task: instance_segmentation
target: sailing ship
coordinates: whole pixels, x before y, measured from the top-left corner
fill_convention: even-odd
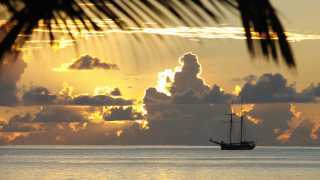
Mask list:
[[[242,113],[242,105],[241,103],[241,107],[240,124],[240,141],[238,142],[233,142],[232,138],[233,130],[233,118],[236,114],[232,112],[226,115],[230,116],[229,131],[229,142],[220,141],[216,141],[212,139],[209,139],[209,142],[219,145],[221,148],[221,150],[252,150],[254,149],[256,145],[254,141],[246,141],[243,136],[244,120],[244,116]]]

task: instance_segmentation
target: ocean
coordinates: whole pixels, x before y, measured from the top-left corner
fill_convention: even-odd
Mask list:
[[[105,179],[124,179],[128,180],[135,179],[143,180],[156,179],[162,180],[171,179],[175,180],[182,179],[198,180],[199,179],[225,179],[248,180],[253,179],[266,180],[283,179],[287,180],[302,179],[319,179],[320,175],[320,147],[258,147],[252,151],[221,151],[218,147],[208,146],[0,146],[0,180],[32,180],[87,179],[92,179],[96,180]]]

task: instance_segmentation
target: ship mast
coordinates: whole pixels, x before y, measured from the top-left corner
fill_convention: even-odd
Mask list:
[[[231,145],[232,141],[232,137],[233,125],[233,115],[235,115],[235,113],[233,113],[232,108],[232,104],[231,106],[231,113],[225,115],[231,116],[230,117],[230,125],[229,129],[230,127],[229,132],[229,142]]]
[[[240,134],[240,142],[243,142],[243,116],[241,113],[241,119],[240,126],[241,126],[240,129],[241,127]]]
[[[232,142],[232,134],[233,120],[233,112],[232,112],[228,115],[230,115],[230,126],[229,139],[230,145]]]
[[[242,98],[241,96],[241,100],[240,104],[241,102],[240,107],[240,121],[241,119],[240,124],[240,143],[243,142],[243,119],[244,117],[242,113]]]

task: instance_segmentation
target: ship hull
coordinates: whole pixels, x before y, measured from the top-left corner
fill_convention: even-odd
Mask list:
[[[252,141],[247,141],[236,143],[228,143],[221,141],[222,142],[214,141],[212,139],[208,140],[212,143],[219,145],[221,148],[221,150],[253,150],[255,147],[256,146],[254,142]]]
[[[255,147],[255,145],[249,144],[220,144],[221,150],[253,150]]]

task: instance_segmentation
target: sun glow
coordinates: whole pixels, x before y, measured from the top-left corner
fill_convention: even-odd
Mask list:
[[[116,132],[116,136],[119,137],[123,134],[123,130],[117,130]]]
[[[146,120],[137,120],[134,122],[139,124],[141,129],[147,130],[151,127],[149,127],[149,122]]]
[[[320,122],[318,118],[316,117],[319,117],[319,111],[316,109],[312,109],[308,106],[304,106],[300,104],[290,104],[290,111],[292,115],[292,117],[288,123],[288,127],[287,129],[282,131],[283,132],[275,133],[278,135],[277,138],[280,142],[285,143],[289,141],[296,129],[303,125],[308,124],[306,127],[310,128],[310,132],[309,137],[313,140],[318,140],[318,136],[320,128]],[[298,111],[298,107],[299,105],[299,109]]]
[[[244,114],[247,119],[247,120],[256,125],[258,125],[262,123],[262,119],[257,118],[252,116],[253,115],[249,115],[247,114],[254,110],[255,104],[244,104],[240,106],[239,105],[236,107],[232,107],[232,112],[236,114],[236,116],[240,117]]]
[[[157,85],[156,87],[157,91],[161,92],[169,96],[171,96],[170,90],[173,80],[174,82],[175,71],[174,71],[171,69],[166,69],[163,71],[158,73],[158,78]]]
[[[0,139],[4,140],[6,143],[10,143],[14,141],[18,138],[25,137],[29,135],[31,133],[29,132],[9,132],[11,133],[7,132],[9,133],[3,132],[1,132],[0,135]]]
[[[290,112],[292,113],[292,117],[291,119],[288,123],[288,129],[281,133],[280,134],[276,139],[283,143],[288,142],[291,137],[293,133],[300,125],[302,123],[301,118],[302,113],[299,111],[297,111],[297,107],[293,104],[290,104]]]
[[[241,86],[240,85],[236,85],[232,93],[233,94],[236,96],[239,96],[242,90]]]
[[[73,123],[69,123],[68,125],[70,129],[74,132],[78,132],[82,130],[85,130],[88,124],[87,122],[82,123],[78,122],[71,122]]]
[[[65,97],[72,97],[70,98],[74,97],[74,87],[73,87],[67,83],[65,82],[63,82],[63,87],[61,91],[59,93],[60,96]]]

